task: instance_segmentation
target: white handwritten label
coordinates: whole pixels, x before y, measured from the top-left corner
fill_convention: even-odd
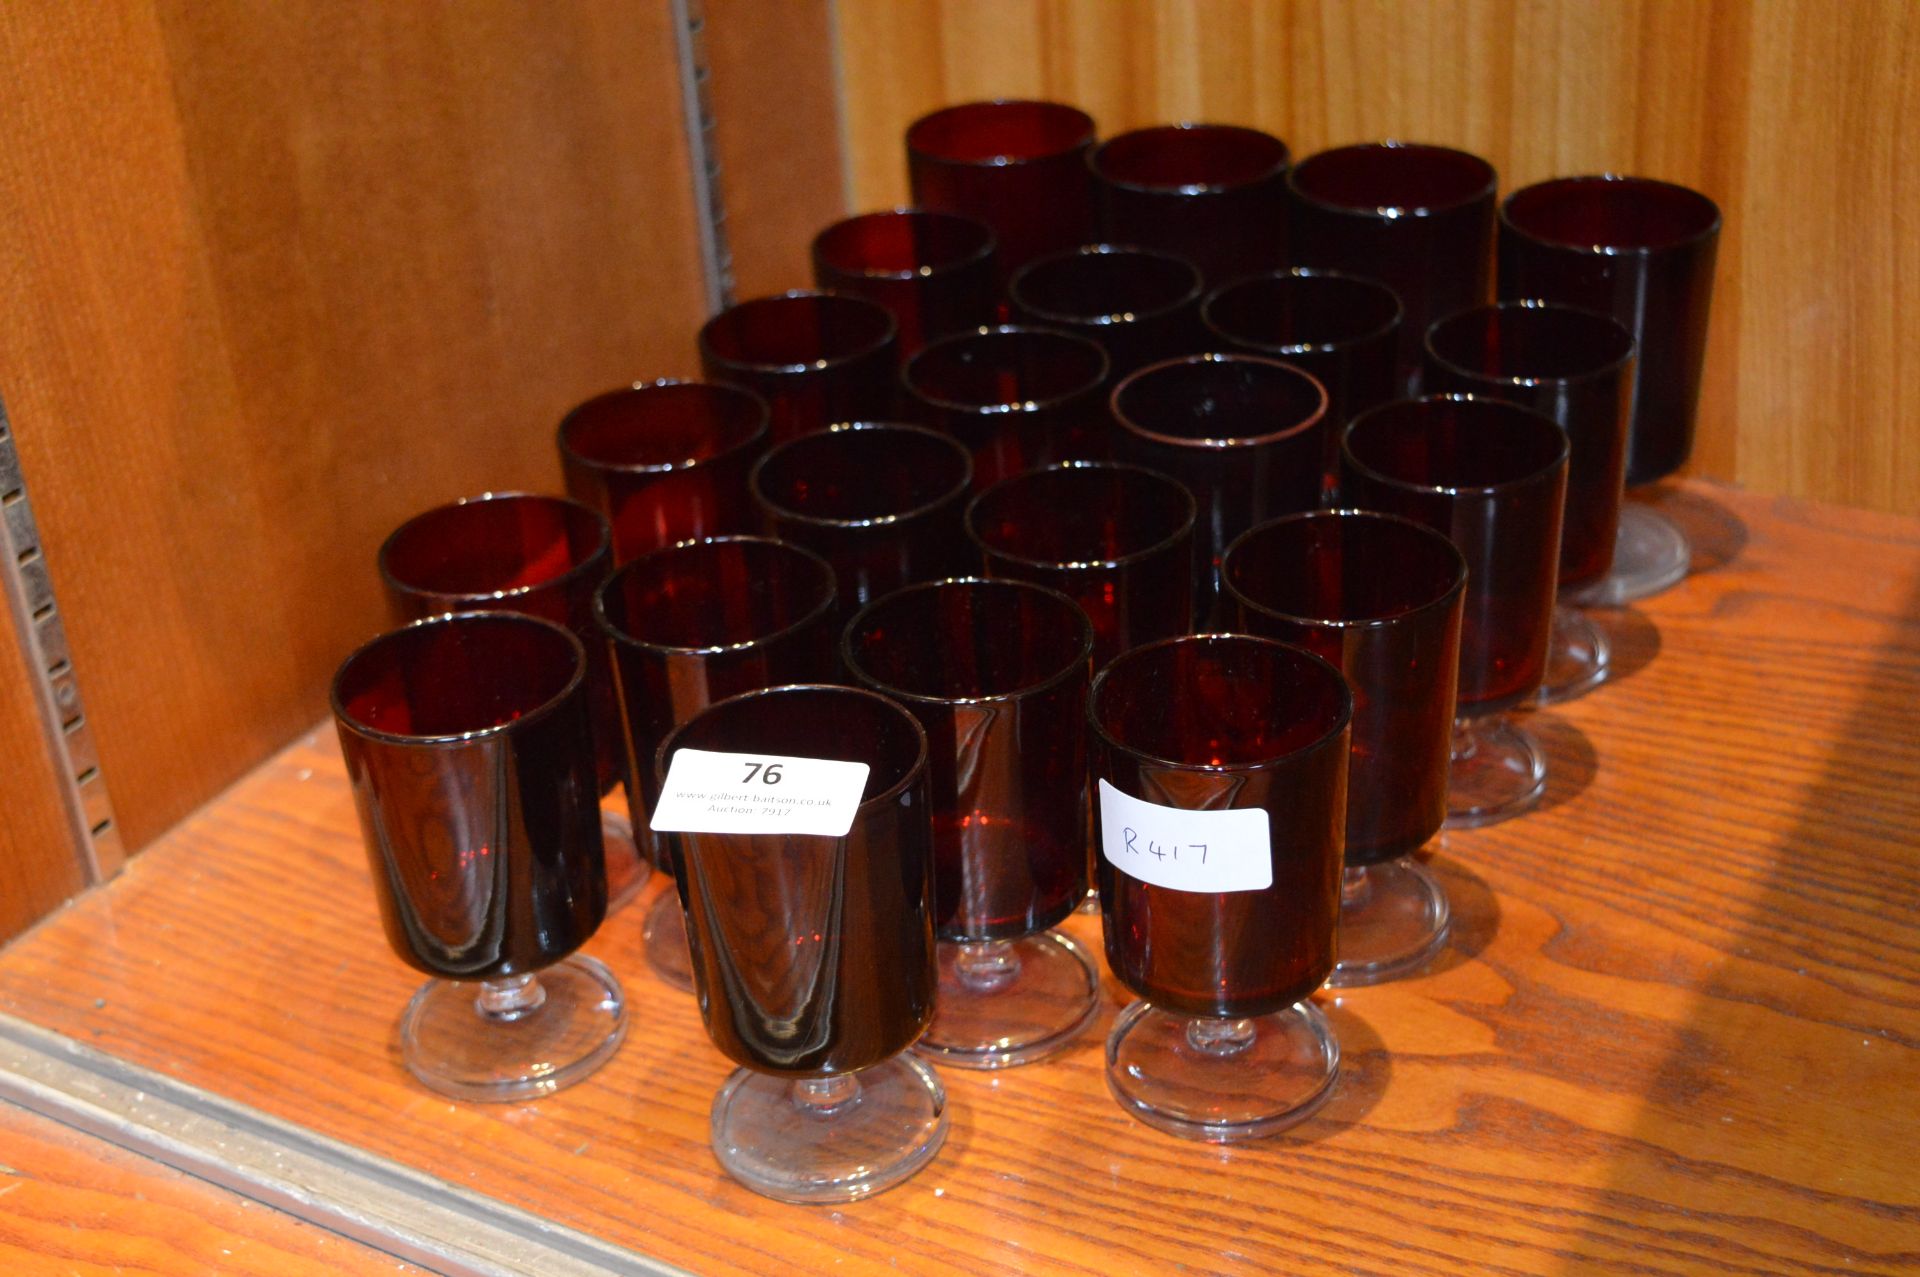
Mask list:
[[[1197,893],[1217,893],[1260,890],[1273,885],[1268,814],[1259,808],[1200,811],[1165,806],[1134,798],[1102,779],[1098,782],[1103,856],[1119,870],[1150,885]]]
[[[842,836],[851,828],[870,770],[867,763],[772,755],[714,752],[683,748],[675,752],[659,799],[648,822],[653,831]]]

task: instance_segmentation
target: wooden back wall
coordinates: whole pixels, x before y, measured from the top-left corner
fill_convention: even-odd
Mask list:
[[[571,403],[627,380],[697,370],[692,338],[705,307],[669,6],[578,4],[345,5],[303,0],[258,5],[132,0],[117,5],[10,5],[0,16],[0,199],[0,380],[105,774],[129,848],[147,842],[326,713],[326,682],[341,657],[386,623],[373,554],[384,535],[412,512],[472,492],[560,485],[552,431]],[[42,767],[11,767],[0,783],[10,834],[59,828],[57,795]],[[55,874],[0,915],[15,924],[73,885]],[[36,749],[32,723],[8,697],[3,739]],[[19,666],[18,651],[0,651],[0,677]]]
[[[918,114],[948,103],[993,96],[1056,97],[1089,110],[1104,135],[1163,121],[1252,124],[1278,134],[1300,158],[1329,146],[1387,137],[1452,144],[1488,157],[1509,189],[1552,176],[1614,169],[1695,185],[1719,201],[1725,214],[1695,472],[1758,489],[1920,514],[1920,129],[1920,7],[1907,0],[857,0],[837,0],[837,30],[850,184],[857,207],[888,206],[906,200],[902,130]]]

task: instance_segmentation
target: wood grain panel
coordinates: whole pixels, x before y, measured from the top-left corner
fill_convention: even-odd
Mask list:
[[[1920,134],[1907,125],[1920,105],[1920,9],[1901,0],[1780,0],[1757,6],[1738,0],[1470,0],[1440,5],[1421,0],[1127,0],[840,0],[838,28],[854,203],[867,207],[905,196],[902,131],[917,114],[949,102],[989,96],[1053,96],[1086,107],[1106,134],[1165,120],[1202,119],[1257,125],[1283,136],[1300,157],[1329,146],[1391,135],[1463,146],[1493,160],[1507,189],[1560,174],[1614,169],[1682,181],[1716,197],[1726,214],[1695,471],[1757,488],[1909,513],[1920,512],[1920,447],[1909,424],[1920,412],[1920,359],[1910,335],[1920,319]]]
[[[75,845],[61,796],[61,781],[48,746],[31,686],[29,660],[0,600],[0,755],[7,763],[0,775],[0,910],[0,938],[12,936],[86,886],[79,849]]]
[[[0,1168],[0,1268],[11,1274],[97,1275],[136,1273],[160,1277],[283,1277],[365,1277],[421,1273],[415,1266],[257,1204],[222,1189],[10,1105],[0,1104],[0,1134],[6,1165]]]
[[[832,12],[829,0],[703,0],[715,144],[721,164],[721,187],[737,297],[746,298],[813,285],[808,246],[816,232],[847,214],[847,195],[833,57]]]
[[[1554,767],[1545,807],[1508,824],[1445,836],[1433,856],[1456,910],[1455,945],[1419,978],[1324,998],[1343,1045],[1343,1077],[1329,1108],[1289,1135],[1236,1148],[1206,1148],[1155,1133],[1124,1116],[1105,1092],[1099,1045],[1123,996],[1110,982],[1097,1026],[1059,1058],[992,1076],[944,1069],[955,1123],[947,1148],[919,1177],[870,1201],[835,1210],[779,1206],[730,1183],[706,1150],[708,1104],[729,1068],[708,1043],[692,1000],[653,979],[641,958],[638,907],[614,916],[590,945],[626,982],[634,1032],[601,1074],[534,1105],[446,1103],[412,1084],[395,1058],[393,1023],[418,979],[383,948],[349,794],[329,728],[299,742],[141,856],[115,881],[0,953],[0,1007],[129,1058],[700,1272],[1315,1272],[1385,1274],[1910,1272],[1920,1260],[1920,1198],[1910,1168],[1920,1129],[1920,878],[1911,847],[1920,808],[1920,520],[1754,497],[1694,482],[1659,488],[1659,504],[1694,533],[1699,573],[1643,609],[1607,614],[1622,678],[1589,698],[1532,718]],[[1097,944],[1090,918],[1069,928]]]
[[[0,225],[0,373],[123,830],[139,846],[295,735],[323,709],[325,682],[341,655],[385,621],[372,564],[379,539],[410,512],[466,492],[559,485],[551,430],[568,405],[620,381],[694,369],[691,334],[703,308],[666,7],[488,2],[460,6],[204,5],[24,6],[0,14],[0,60],[10,84],[0,103],[0,188],[12,212]]]

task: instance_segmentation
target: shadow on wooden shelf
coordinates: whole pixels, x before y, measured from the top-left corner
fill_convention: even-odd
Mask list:
[[[1698,484],[1681,487],[1671,480],[1654,486],[1648,502],[1673,521],[1685,535],[1691,550],[1690,574],[1697,575],[1725,568],[1737,559],[1748,543],[1749,533],[1745,521],[1727,505],[1715,499],[1708,487]]]
[[[1611,645],[1607,683],[1617,685],[1641,673],[1657,659],[1662,645],[1659,629],[1645,612],[1632,607],[1590,609],[1586,614]]]
[[[1788,677],[1760,656],[1750,691],[1770,702],[1806,703],[1801,732],[1750,744],[1752,768],[1723,778],[1723,793],[1699,797],[1724,809],[1717,832],[1725,841],[1700,859],[1719,873],[1698,875],[1676,907],[1691,913],[1714,961],[1674,973],[1694,957],[1669,956],[1667,978],[1693,989],[1600,1193],[1603,1203],[1646,1207],[1650,1198],[1671,1211],[1675,1252],[1707,1235],[1740,1242],[1719,1252],[1723,1263],[1749,1270],[1908,1271],[1919,1260],[1920,1196],[1910,1172],[1920,1126],[1911,1098],[1920,1086],[1920,1035],[1913,1028],[1920,992],[1912,977],[1920,956],[1920,860],[1914,850],[1920,803],[1920,571],[1910,581],[1882,580],[1888,608],[1863,589],[1855,613],[1837,616],[1831,630],[1777,636],[1820,660],[1799,662]],[[1801,792],[1768,784],[1810,742],[1830,741],[1824,765]],[[1617,1260],[1617,1250],[1577,1233],[1570,1239],[1570,1271]],[[1737,878],[1764,880],[1764,888],[1738,892],[1743,908],[1723,915]],[[1720,509],[1688,492],[1686,509]],[[1811,1140],[1802,1122],[1817,1112],[1819,1131]]]
[[[1345,997],[1331,998],[1322,993],[1321,1007],[1334,1029],[1340,1045],[1340,1073],[1333,1096],[1319,1113],[1283,1137],[1288,1144],[1324,1140],[1349,1128],[1361,1125],[1380,1103],[1391,1083],[1394,1071],[1392,1057],[1383,1039],[1364,1017],[1362,999]]]
[[[1594,743],[1572,719],[1553,709],[1529,712],[1524,719],[1524,725],[1534,734],[1547,757],[1547,788],[1536,810],[1516,818],[1525,819],[1575,802],[1590,788],[1598,772],[1599,762]]]
[[[1447,944],[1420,973],[1421,977],[1430,977],[1474,961],[1493,943],[1499,932],[1501,911],[1497,895],[1487,881],[1446,851],[1446,834],[1442,835],[1428,845],[1435,850],[1428,864],[1446,888],[1451,918]]]

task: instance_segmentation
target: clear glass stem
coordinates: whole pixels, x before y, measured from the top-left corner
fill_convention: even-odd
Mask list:
[[[481,982],[475,1001],[477,1013],[484,1018],[498,1022],[516,1021],[537,1011],[546,1001],[546,991],[531,972],[502,979]]]
[[[1456,761],[1464,761],[1470,759],[1477,753],[1479,746],[1479,739],[1474,719],[1456,718],[1453,724],[1451,736],[1451,760]]]
[[[1004,941],[958,943],[954,967],[962,983],[971,991],[990,992],[1006,986],[1018,976],[1021,966],[1020,956],[1011,943]]]
[[[1212,1057],[1229,1057],[1242,1053],[1253,1044],[1256,1034],[1252,1021],[1243,1018],[1237,1019],[1198,1017],[1188,1020],[1185,1032],[1186,1042],[1195,1050]]]
[[[1341,887],[1341,904],[1344,909],[1356,908],[1367,903],[1373,894],[1373,881],[1365,866],[1343,868]]]
[[[795,1106],[809,1115],[823,1118],[831,1116],[857,1101],[862,1089],[859,1079],[850,1073],[825,1077],[797,1079],[792,1085],[791,1098]]]

